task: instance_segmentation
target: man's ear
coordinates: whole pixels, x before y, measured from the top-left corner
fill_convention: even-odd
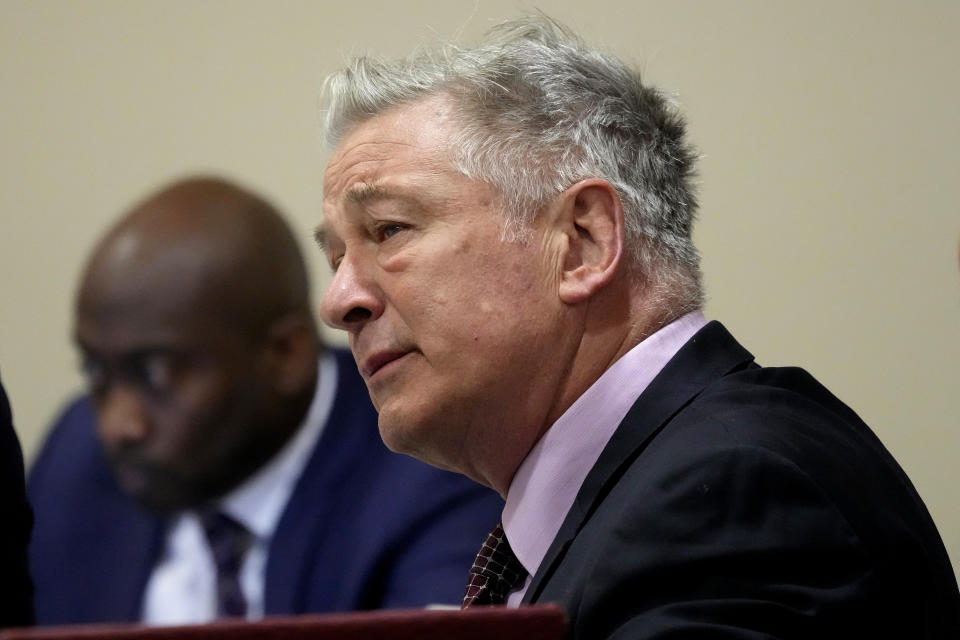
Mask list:
[[[624,215],[619,196],[611,184],[603,179],[587,179],[575,184],[562,193],[558,200],[555,220],[565,232],[568,238],[564,253],[559,288],[559,294],[562,301],[568,304],[576,304],[589,298],[613,279],[624,256]]]
[[[266,351],[274,388],[280,395],[295,395],[303,391],[306,386],[312,383],[317,369],[317,360],[319,353],[319,339],[316,326],[309,314],[293,312],[285,315],[274,321],[267,330],[267,342]]]

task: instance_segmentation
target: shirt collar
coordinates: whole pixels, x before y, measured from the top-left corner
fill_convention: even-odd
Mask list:
[[[638,397],[673,356],[707,322],[701,311],[695,311],[663,327],[630,350],[605,371],[595,383],[570,406],[533,447],[518,469],[508,489],[503,517],[503,525],[512,549],[531,576],[535,574],[587,475],[611,437]]]

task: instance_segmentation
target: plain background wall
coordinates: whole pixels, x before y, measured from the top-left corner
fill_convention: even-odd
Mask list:
[[[960,56],[960,3],[865,1],[584,2],[544,0],[539,7],[645,69],[647,79],[674,93],[688,115],[692,138],[701,150],[701,218],[695,235],[703,254],[708,294],[707,316],[723,320],[762,363],[804,365],[864,417],[907,470],[938,524],[956,568],[960,559],[960,418],[960,279],[957,262],[960,190],[960,97],[955,68]],[[321,79],[349,54],[371,51],[397,56],[436,36],[471,40],[495,22],[531,9],[508,0],[410,2],[384,1],[161,0],[68,2],[0,0],[0,365],[27,457],[33,456],[49,421],[81,383],[70,339],[73,289],[84,258],[105,227],[134,201],[171,179],[195,171],[223,174],[260,190],[286,211],[311,262],[319,295],[328,272],[308,238],[319,217],[323,161],[317,104]]]

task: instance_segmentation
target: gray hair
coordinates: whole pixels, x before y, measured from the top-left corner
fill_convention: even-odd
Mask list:
[[[463,175],[490,184],[501,196],[506,235],[522,238],[532,219],[561,192],[584,178],[602,178],[617,190],[625,213],[626,239],[631,267],[653,297],[649,303],[671,318],[700,306],[702,299],[698,253],[692,243],[691,232],[697,206],[693,183],[697,153],[685,138],[685,120],[662,92],[641,82],[639,73],[619,59],[587,47],[574,33],[546,16],[538,15],[504,23],[491,30],[485,43],[472,49],[447,45],[395,62],[360,56],[325,80],[326,142],[333,147],[354,126],[386,110],[436,95],[446,95],[454,102],[458,132],[451,142],[451,163]]]

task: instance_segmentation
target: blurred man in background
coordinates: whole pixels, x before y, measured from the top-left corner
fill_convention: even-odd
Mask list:
[[[322,348],[311,309],[306,269],[293,235],[271,204],[238,186],[217,179],[195,178],[176,183],[147,198],[119,221],[98,244],[83,273],[76,300],[75,337],[91,393],[68,408],[53,429],[30,474],[28,486],[37,517],[31,556],[39,624],[139,620],[149,624],[192,623],[228,616],[255,619],[265,615],[417,606],[456,601],[477,541],[503,504],[495,494],[463,478],[386,450],[378,438],[375,413],[349,354]]]

